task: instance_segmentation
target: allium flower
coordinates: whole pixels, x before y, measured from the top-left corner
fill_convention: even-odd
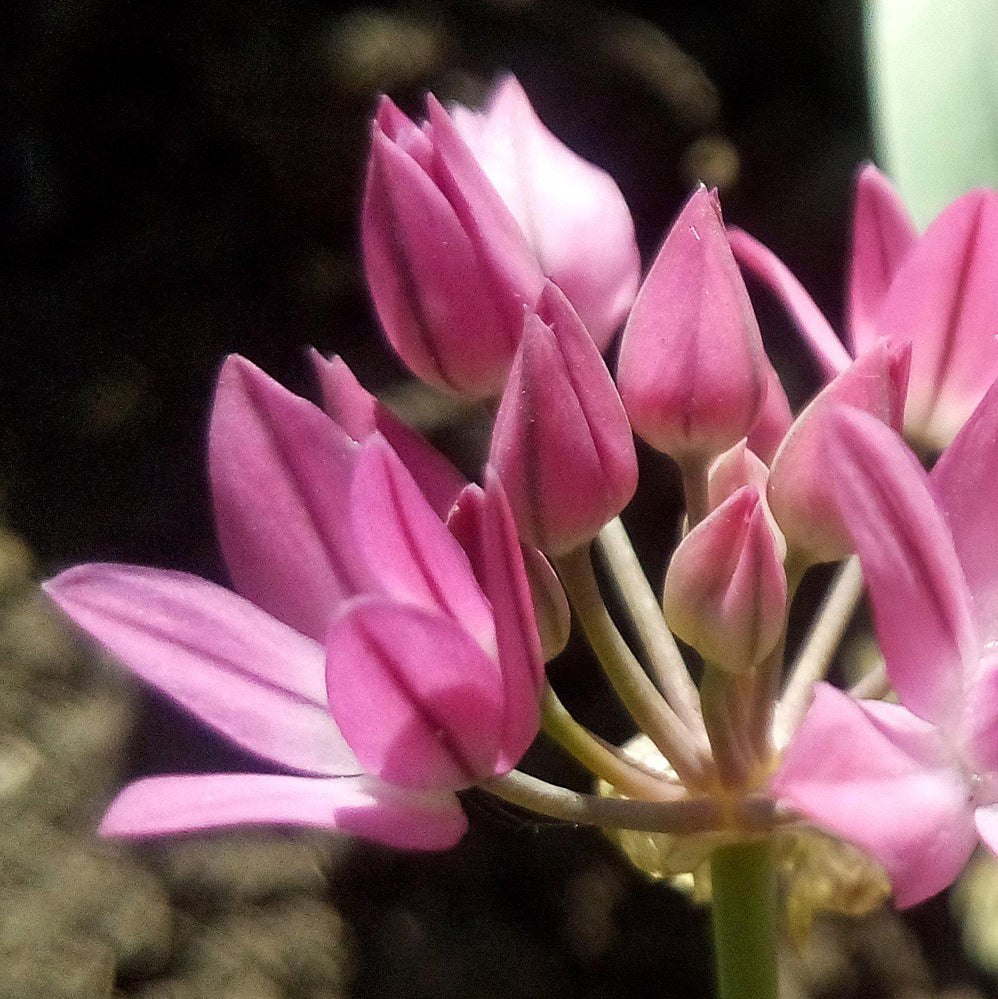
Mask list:
[[[47,592],[69,616],[137,674],[240,746],[287,772],[267,774],[175,775],[144,779],[126,788],[111,806],[101,828],[108,835],[143,836],[246,822],[314,825],[345,830],[399,847],[444,849],[460,839],[466,824],[454,791],[510,770],[536,733],[543,669],[523,563],[508,506],[494,476],[477,495],[477,517],[466,535],[474,546],[474,567],[381,434],[373,431],[360,445],[317,407],[285,390],[241,358],[229,358],[221,373],[211,425],[209,461],[220,541],[237,593],[189,575],[130,566],[88,565],[69,570],[46,583]]]
[[[630,212],[616,183],[607,173],[578,156],[548,131],[536,115],[520,83],[510,74],[497,83],[484,110],[477,112],[458,106],[450,111],[456,127],[513,214],[537,256],[543,271],[564,292],[600,349],[604,349],[634,301],[640,279],[641,264]]]
[[[998,635],[998,525],[991,497],[998,470],[998,384],[991,389],[929,476],[893,432],[867,414],[845,409],[828,417],[828,468],[866,577],[880,646],[900,704],[855,700],[823,683],[817,689],[815,699],[772,784],[773,791],[820,826],[858,844],[879,860],[890,876],[899,906],[913,905],[952,883],[979,839],[998,851],[998,662],[993,651]]]
[[[882,338],[912,345],[911,377],[905,416],[905,435],[922,445],[939,450],[950,441],[988,389],[998,365],[995,318],[998,308],[998,191],[979,189],[956,200],[918,237],[905,209],[886,179],[870,165],[859,172],[854,216],[852,261],[849,269],[847,350],[797,279],[769,250],[742,231],[729,232],[732,249],[742,266],[760,279],[782,300],[829,378],[846,368],[851,355],[858,358]]]

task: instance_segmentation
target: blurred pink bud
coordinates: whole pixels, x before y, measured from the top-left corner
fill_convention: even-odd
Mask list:
[[[378,316],[393,347],[415,375],[435,386],[479,399],[500,393],[521,334],[523,308],[533,306],[544,282],[535,256],[509,210],[484,173],[444,110],[432,96],[427,97],[429,119],[420,129],[384,97],[372,127],[372,144],[362,212],[362,244],[367,278]]]
[[[827,473],[827,460],[824,452],[823,423],[831,406],[845,404],[872,414],[894,430],[901,432],[911,347],[880,341],[829,384],[798,417],[776,455],[769,476],[768,499],[770,507],[795,557],[810,563],[839,560],[851,552],[851,542],[834,495],[834,484]]]
[[[769,525],[760,491],[754,486],[744,486],[726,500],[683,539],[672,558],[666,576],[663,599],[665,617],[671,629],[712,664],[733,672],[743,672],[759,664],[774,648],[783,630],[787,596],[787,581],[778,544]]]
[[[756,424],[765,401],[770,368],[745,286],[728,244],[716,194],[701,186],[690,198],[669,233],[642,286],[624,331],[618,366],[618,385],[629,417],[636,433],[656,448],[677,458],[716,455],[746,436]]]
[[[621,400],[596,346],[562,292],[549,281],[534,312],[527,315],[523,337],[495,422],[490,458],[510,500],[522,540],[550,555],[561,555],[591,540],[630,500],[636,488],[638,471],[632,435]]]
[[[541,123],[517,79],[510,74],[500,81],[491,94],[486,109],[477,113],[459,106],[450,111],[457,129],[516,219],[535,252],[544,273],[562,289],[600,349],[604,349],[630,308],[639,285],[641,265],[631,216],[618,186],[606,172],[581,158],[560,141]]]

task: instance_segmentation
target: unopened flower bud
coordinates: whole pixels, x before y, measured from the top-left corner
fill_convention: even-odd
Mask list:
[[[716,194],[702,187],[692,195],[670,231],[639,292],[623,334],[616,380],[634,431],[654,447],[678,459],[711,457],[727,449],[752,430],[764,406],[770,369],[747,291],[729,247]]]
[[[508,495],[522,540],[549,555],[559,556],[591,540],[631,500],[637,484],[637,463],[630,426],[615,387],[596,346],[562,292],[549,281],[534,313],[527,314],[523,337],[495,422],[490,458]]]
[[[743,672],[757,666],[775,646],[784,627],[787,595],[787,582],[777,541],[768,523],[760,491],[748,485],[733,494],[684,538],[673,556],[667,572],[663,597],[664,613],[669,626],[682,640],[695,647],[709,663],[731,672]]]
[[[534,254],[505,203],[485,175],[442,107],[431,96],[427,97],[429,121],[419,128],[384,97],[374,122],[362,217],[362,242],[366,275],[378,316],[394,349],[416,375],[430,384],[478,399],[500,393],[519,340],[524,306],[533,306],[544,280]]]
[[[499,82],[481,113],[457,106],[450,111],[455,125],[518,222],[538,258],[543,272],[563,290],[598,346],[603,350],[626,315],[638,289],[641,265],[631,215],[617,185],[607,173],[574,153],[542,124],[516,78],[510,75]]]

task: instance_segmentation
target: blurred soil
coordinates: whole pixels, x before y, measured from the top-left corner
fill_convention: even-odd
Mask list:
[[[606,7],[553,0],[473,0],[344,7],[301,0],[152,3],[147,0],[30,0],[9,10],[8,54],[0,67],[9,112],[0,121],[4,198],[0,279],[9,334],[0,390],[0,501],[10,526],[0,543],[0,999],[72,999],[114,995],[162,999],[544,997],[559,994],[606,999],[710,995],[705,914],[676,892],[632,873],[599,835],[556,825],[537,826],[473,793],[467,800],[473,830],[458,849],[443,856],[409,856],[327,837],[279,832],[230,833],[125,848],[99,841],[93,833],[114,790],[136,774],[249,768],[251,763],[130,681],[49,615],[36,580],[78,560],[121,560],[185,569],[222,581],[202,468],[204,430],[215,370],[224,353],[239,350],[293,388],[305,390],[302,345],[341,352],[371,389],[397,386],[403,372],[380,341],[358,269],[356,221],[369,115],[380,90],[417,114],[421,92],[474,101],[503,68],[518,73],[546,123],[569,144],[614,173],[632,208],[647,261],[689,188],[698,178],[719,186],[728,219],[749,228],[786,257],[836,323],[840,314],[847,206],[854,165],[868,154],[857,5],[738,0]],[[888,912],[858,922],[822,921],[805,955],[784,955],[787,997],[972,997],[987,984],[964,959],[944,899],[903,920]],[[643,453],[643,493],[628,520],[648,566],[662,565],[676,522],[675,481],[664,464]],[[486,441],[482,420],[426,396],[395,387],[393,399],[471,472]],[[590,665],[574,655],[553,666],[552,678],[578,716],[614,740],[628,735],[623,719],[605,714],[605,692]],[[797,402],[815,381],[776,308],[759,298],[764,336]],[[525,768],[581,787],[581,776],[541,744]]]

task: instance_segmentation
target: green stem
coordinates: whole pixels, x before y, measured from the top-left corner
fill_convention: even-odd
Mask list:
[[[713,855],[711,862],[712,916],[717,984],[716,999],[777,999],[778,985],[777,962],[778,929],[773,847],[769,838],[760,841],[739,843],[719,848]]]

